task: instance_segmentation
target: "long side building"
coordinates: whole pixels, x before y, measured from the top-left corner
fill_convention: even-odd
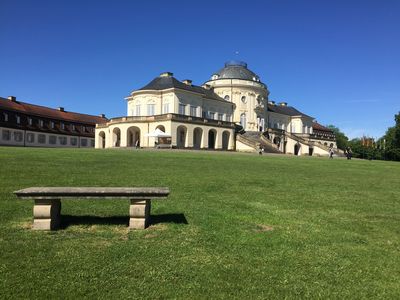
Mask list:
[[[96,116],[66,111],[62,106],[56,109],[31,104],[19,101],[13,96],[6,98],[0,97],[0,145],[35,147],[69,147],[73,148],[88,147],[94,147],[95,143],[94,136],[95,128],[96,124],[100,124],[108,122],[104,115]]]

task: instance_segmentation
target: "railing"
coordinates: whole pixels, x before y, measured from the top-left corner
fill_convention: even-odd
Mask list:
[[[111,124],[121,123],[128,122],[144,122],[165,121],[169,120],[176,121],[190,122],[194,123],[214,125],[234,128],[235,123],[227,121],[218,120],[210,119],[199,117],[182,115],[178,114],[169,113],[167,114],[148,116],[130,116],[113,118],[109,120],[106,124],[98,124],[97,127],[98,128],[106,127]]]

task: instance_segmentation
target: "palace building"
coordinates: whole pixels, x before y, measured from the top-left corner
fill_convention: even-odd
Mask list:
[[[0,98],[0,145],[15,146],[38,147],[56,147],[85,148],[94,147],[95,143],[95,126],[107,121],[104,115],[96,116],[66,111],[62,106],[56,109],[31,104],[17,100],[13,95],[7,98]]]
[[[169,72],[163,73],[143,87],[133,91],[126,99],[127,103],[127,116],[112,119],[96,125],[95,140],[95,148],[134,147],[160,147],[249,151],[256,151],[261,147],[268,152],[301,155],[328,155],[329,147],[336,148],[335,135],[331,130],[315,122],[314,118],[303,113],[283,102],[277,104],[269,99],[269,91],[266,84],[262,82],[259,76],[250,70],[245,62],[230,61],[220,70],[212,74],[210,79],[200,86],[194,85],[191,80],[178,80]]]

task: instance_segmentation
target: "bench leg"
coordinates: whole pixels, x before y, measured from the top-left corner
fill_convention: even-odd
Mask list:
[[[130,210],[130,217],[129,228],[132,229],[145,229],[148,225],[149,218],[150,214],[151,204],[151,200],[139,200],[131,199]]]
[[[35,199],[33,211],[34,218],[33,223],[33,230],[54,230],[58,228],[60,224],[61,203],[60,199]]]

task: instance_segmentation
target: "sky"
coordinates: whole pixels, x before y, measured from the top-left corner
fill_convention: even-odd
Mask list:
[[[106,1],[0,0],[0,97],[13,96],[22,101],[56,108],[62,105],[66,110],[97,115],[104,112],[108,118],[126,115],[126,97],[131,91],[142,87],[163,72],[171,71],[178,80],[191,79],[196,86],[204,83],[230,59],[245,61],[267,86],[270,92],[269,100],[284,101],[325,125],[333,124],[351,138],[364,136],[377,137],[383,136],[387,128],[394,125],[394,115],[400,111],[400,0],[355,1],[326,0],[207,1],[132,1],[124,0]]]

